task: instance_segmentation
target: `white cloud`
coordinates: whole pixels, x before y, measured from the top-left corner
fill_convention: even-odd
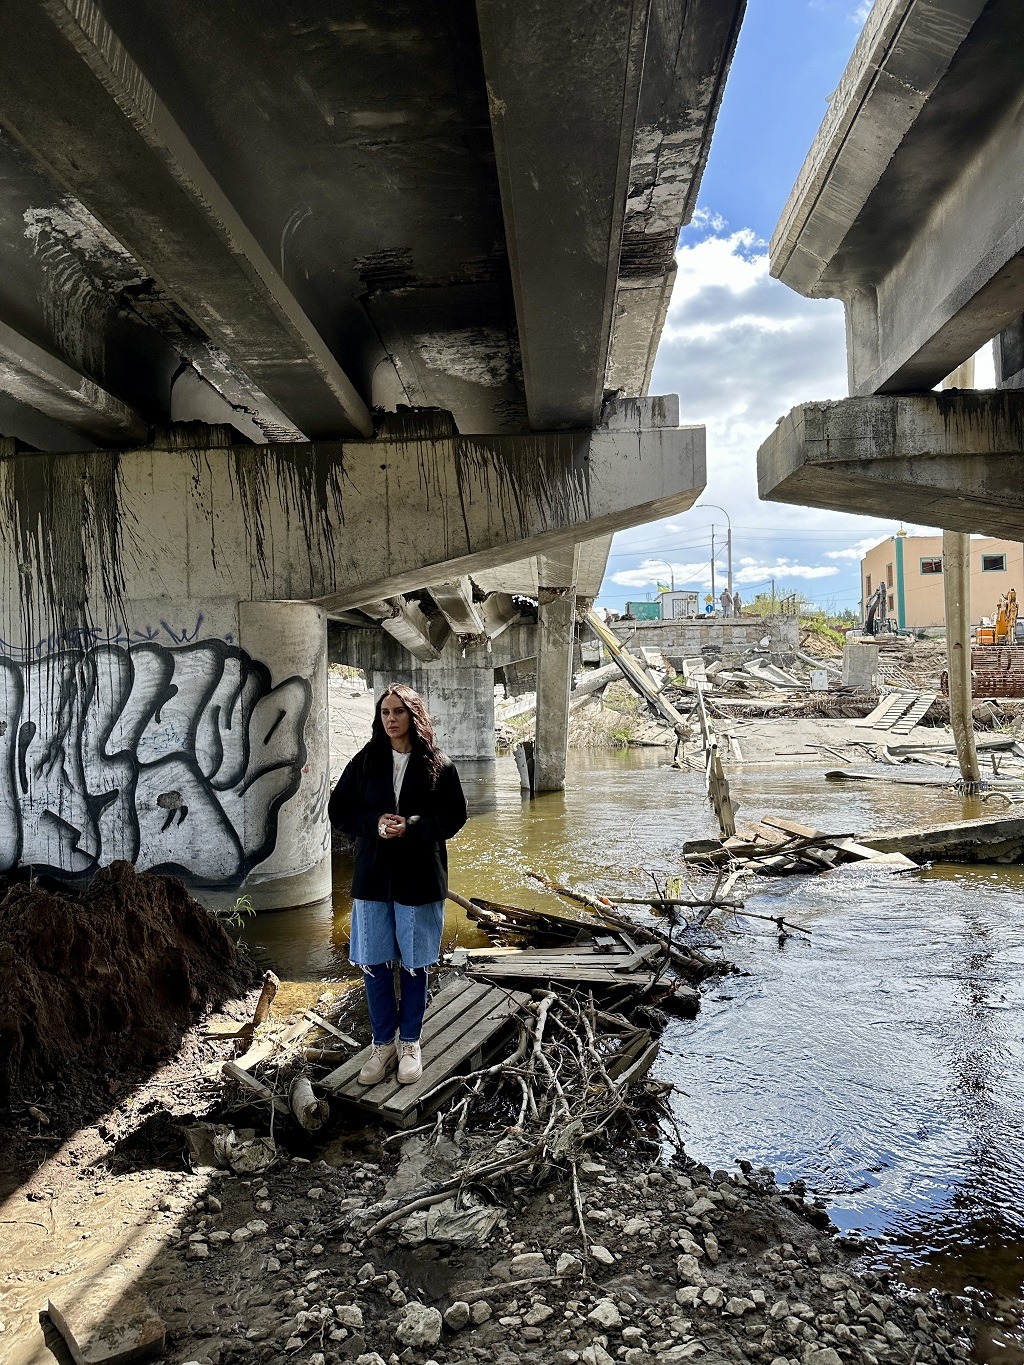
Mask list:
[[[850,546],[840,550],[826,551],[826,557],[832,560],[838,560],[851,561],[859,563],[867,552],[880,542],[884,537],[874,535],[862,539]]]
[[[841,571],[833,565],[823,566],[811,566],[779,560],[774,564],[767,563],[761,564],[751,562],[734,574],[734,581],[745,585],[762,583],[772,578],[778,583],[791,579],[814,580],[835,576]]]
[[[863,26],[873,6],[873,0],[862,0],[848,17],[854,23],[858,26]]]

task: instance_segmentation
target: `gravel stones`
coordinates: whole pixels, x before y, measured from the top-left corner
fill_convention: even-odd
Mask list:
[[[600,1265],[609,1266],[614,1265],[615,1261],[613,1253],[606,1247],[600,1244],[592,1244],[590,1248],[590,1257]]]

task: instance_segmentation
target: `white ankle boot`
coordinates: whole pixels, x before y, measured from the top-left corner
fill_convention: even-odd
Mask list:
[[[399,1048],[398,1081],[404,1084],[411,1084],[420,1078],[422,1074],[422,1064],[420,1042],[418,1040],[411,1042],[399,1041]]]
[[[373,1043],[369,1057],[358,1074],[357,1083],[367,1086],[378,1084],[383,1079],[394,1064],[396,1055],[396,1047],[394,1043],[386,1044]]]

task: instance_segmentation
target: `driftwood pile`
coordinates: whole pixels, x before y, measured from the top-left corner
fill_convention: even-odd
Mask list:
[[[274,1028],[268,1021],[280,983],[273,971],[264,973],[262,990],[251,1021],[236,1032],[239,1055],[221,1065],[221,1074],[228,1083],[241,1109],[259,1100],[269,1107],[273,1123],[276,1118],[292,1120],[308,1133],[319,1131],[329,1116],[329,1104],[313,1092],[316,1074],[335,1067],[361,1045],[322,1014],[306,1009],[294,1022]],[[258,1029],[260,1033],[258,1042],[253,1040]]]
[[[830,834],[782,817],[766,817],[756,826],[723,840],[694,840],[683,845],[684,860],[690,864],[712,868],[743,866],[744,870],[770,876],[816,873],[829,870],[843,863],[860,862],[886,865],[894,870],[915,868],[915,864],[902,854],[882,853],[859,842],[853,834]]]
[[[628,1133],[645,1140],[658,1120],[673,1121],[665,1100],[671,1086],[645,1081],[659,1046],[650,1029],[620,1014],[600,1010],[590,997],[541,992],[521,1025],[512,1054],[463,1078],[458,1092],[426,1127],[429,1145],[466,1144],[470,1132],[475,1153],[449,1178],[426,1183],[405,1195],[383,1200],[347,1220],[334,1231],[341,1233],[354,1227],[369,1237],[427,1208],[449,1202],[448,1217],[478,1216],[481,1188],[500,1201],[502,1183],[511,1178],[537,1186],[553,1175],[569,1179],[583,1246],[590,1246],[577,1168],[587,1148],[620,1143]]]

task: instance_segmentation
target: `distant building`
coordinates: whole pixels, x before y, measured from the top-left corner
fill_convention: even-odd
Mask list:
[[[900,533],[875,545],[861,560],[862,601],[866,603],[882,582],[887,587],[887,616],[901,628],[918,629],[945,625],[941,536],[912,536]],[[1020,543],[988,537],[971,538],[971,615],[976,622],[981,616],[994,617],[998,600],[1013,586],[1019,598],[1024,599],[1024,546]]]

